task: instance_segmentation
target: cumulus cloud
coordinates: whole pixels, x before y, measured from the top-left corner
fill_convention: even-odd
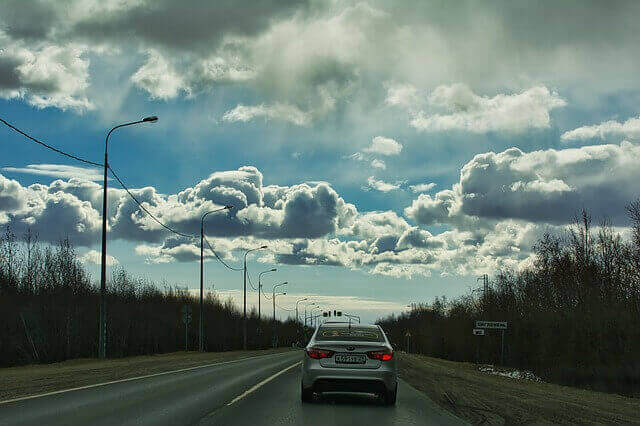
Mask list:
[[[408,109],[412,109],[421,103],[421,98],[417,88],[411,84],[405,83],[398,83],[388,82],[384,85],[387,90],[387,93],[385,101],[388,105],[403,107]]]
[[[475,133],[483,133],[499,131],[518,132],[533,128],[550,128],[550,119],[549,112],[553,109],[565,106],[567,102],[557,94],[542,86],[532,88],[517,94],[500,94],[490,97],[477,95],[466,85],[458,83],[448,86],[439,86],[428,96],[428,102],[434,110],[446,110],[442,113],[420,111],[410,120],[410,125],[419,130],[433,132],[459,130]]]
[[[388,192],[400,189],[400,185],[396,183],[390,183],[375,179],[373,175],[367,178],[367,188],[375,190],[382,192]]]
[[[104,177],[101,170],[94,168],[81,167],[58,164],[31,164],[24,167],[3,167],[2,170],[6,172],[30,174],[55,177],[60,178],[75,178],[86,181],[102,181]]]
[[[390,156],[397,155],[401,152],[402,148],[402,144],[390,138],[379,136],[373,138],[371,145],[363,149],[363,152],[374,154],[378,154],[386,156]]]
[[[238,105],[234,108],[224,113],[222,120],[229,122],[247,122],[257,118],[273,119],[288,122],[300,126],[308,126],[311,121],[311,116],[309,113],[302,111],[294,105],[288,104],[276,103],[272,105],[266,105],[264,104],[252,106]]]
[[[131,81],[138,87],[149,93],[150,97],[165,100],[175,98],[182,94],[189,96],[194,96],[207,91],[211,91],[214,86],[218,85],[247,82],[255,77],[255,72],[250,68],[218,56],[201,58],[195,61],[189,66],[182,64],[176,64],[156,50],[150,50],[146,61],[131,77]]]
[[[94,108],[86,95],[86,90],[89,84],[89,62],[86,58],[86,48],[80,45],[72,44],[63,47],[55,44],[49,44],[32,47],[20,42],[9,39],[0,30],[0,44],[4,45],[0,51],[0,98],[10,99],[15,98],[24,99],[30,104],[38,108],[55,107],[65,110],[70,109],[80,112]]]
[[[99,265],[101,265],[101,253],[96,250],[90,250],[81,256],[80,255],[80,260],[85,263],[89,263]],[[106,266],[114,266],[119,264],[118,259],[110,255],[106,255]]]
[[[616,137],[632,139],[636,139],[640,138],[640,117],[631,117],[623,123],[613,120],[608,121],[595,125],[580,127],[562,134],[561,139],[566,142],[573,141],[582,141],[597,138],[605,140],[611,137]]]
[[[159,194],[154,187],[134,188],[130,190],[144,206],[164,223],[184,233],[197,234],[202,213],[228,205],[236,207],[230,214],[226,211],[210,215],[207,222],[208,235],[235,236],[251,235],[262,238],[318,238],[350,226],[357,213],[355,206],[346,202],[325,182],[306,183],[287,187],[271,186],[263,188],[261,172],[254,167],[242,167],[237,170],[217,172],[176,194]],[[102,195],[100,185],[79,179],[57,180],[48,185],[35,184],[25,188],[17,182],[0,175],[0,210],[3,214],[2,221],[20,230],[30,226],[47,241],[56,241],[67,232],[75,244],[91,246],[99,230]],[[108,217],[109,231],[112,238],[151,243],[165,241],[169,232],[154,221],[122,190],[112,189],[109,194]]]
[[[139,87],[145,90],[150,94],[152,98],[165,99],[175,98],[182,90],[187,91],[188,89],[182,77],[165,58],[156,52],[150,52],[146,63],[137,70],[131,77],[132,82]]]
[[[434,188],[437,184],[432,182],[430,183],[424,183],[420,184],[412,185],[409,186],[412,192],[417,193],[427,192]]]
[[[29,2],[5,0],[0,24],[7,38],[37,53],[46,46],[89,46],[93,49],[115,49],[139,55],[154,51],[167,63],[167,80],[162,78],[163,67],[151,60],[136,71],[135,83],[157,98],[186,95],[208,90],[224,81],[244,82],[270,105],[278,101],[319,116],[349,102],[371,99],[371,86],[386,82],[388,104],[406,107],[420,103],[421,96],[415,87],[431,87],[454,77],[472,87],[493,90],[497,87],[511,87],[525,80],[544,81],[552,87],[579,82],[595,92],[607,92],[634,87],[639,54],[634,36],[639,25],[631,18],[638,15],[638,6],[631,2],[605,12],[601,3],[589,2],[577,12],[572,4],[558,6],[551,18],[534,5],[503,5],[497,8],[428,2],[406,2],[401,5],[379,2],[344,3],[273,0],[260,2],[223,0],[213,3],[202,0],[191,2],[188,8],[175,1],[68,0],[65,7],[57,7],[51,2]],[[9,86],[9,93],[23,93],[26,100],[30,89],[14,65],[21,62],[12,54],[8,62],[0,60],[0,86]],[[48,98],[49,104],[75,104],[82,109],[88,105],[81,92],[70,94],[66,97]],[[614,71],[610,66],[611,62],[621,64]],[[594,63],[593,56],[603,59]],[[120,66],[128,71],[130,64]]]
[[[382,160],[377,159],[373,159],[371,162],[371,166],[374,168],[382,170],[384,170],[386,169],[386,165],[384,161]]]
[[[511,148],[499,153],[491,152],[477,155],[462,168],[459,182],[454,184],[451,189],[440,191],[433,196],[422,194],[404,211],[406,215],[424,225],[460,223],[466,220],[492,220],[517,219],[540,223],[570,223],[577,209],[586,208],[596,217],[608,217],[616,224],[626,223],[624,205],[637,197],[635,182],[640,178],[640,169],[636,166],[640,158],[640,147],[627,142],[616,145],[599,145],[559,150],[550,149],[526,153],[517,148]]]

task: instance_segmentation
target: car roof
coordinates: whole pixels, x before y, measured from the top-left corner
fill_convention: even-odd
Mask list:
[[[377,329],[379,325],[371,324],[365,324],[353,323],[353,321],[350,325],[349,322],[325,322],[320,325],[320,328],[327,327],[351,327],[368,328]]]

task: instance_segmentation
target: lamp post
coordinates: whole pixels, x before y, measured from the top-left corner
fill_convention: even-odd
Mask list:
[[[261,276],[266,273],[272,272],[276,272],[277,270],[276,268],[272,268],[274,269],[267,270],[260,273],[258,283],[259,283],[258,288],[258,321],[260,321],[261,317],[261,286],[262,288],[261,281]]]
[[[266,249],[268,247],[265,245],[257,248],[251,249],[246,251],[244,255],[244,265],[243,269],[244,275],[244,298],[243,296],[244,301],[243,306],[244,304],[243,313],[243,349],[247,351],[247,335],[246,302],[246,293],[247,271],[247,256],[250,252],[262,249]]]
[[[284,282],[273,286],[272,294],[273,310],[273,318],[274,328],[275,326],[276,319],[275,317],[276,295],[275,291],[277,287],[279,287],[288,284],[288,282]],[[287,293],[283,293],[281,294],[285,294]]]
[[[204,220],[209,214],[233,208],[233,206],[225,206],[225,207],[209,211],[203,214],[201,218],[201,226],[200,233],[201,239],[200,243],[201,248],[200,253],[200,303],[199,310],[200,308],[199,317],[199,351],[202,352],[204,351],[203,342],[203,269],[204,247]]]
[[[114,127],[108,132],[105,142],[104,171],[103,194],[102,225],[102,242],[101,265],[100,303],[99,331],[98,354],[100,359],[106,359],[106,254],[107,210],[107,186],[108,164],[108,144],[109,138],[112,132],[119,128],[149,122],[157,122],[158,116],[149,116],[137,121],[121,124]]]
[[[313,313],[315,309],[320,309],[322,308],[318,305],[317,305],[313,307],[310,312],[311,322],[311,326],[314,327]]]
[[[304,325],[306,328],[307,322],[307,306],[311,306],[316,305],[316,302],[311,302],[307,304],[305,304],[305,318]]]
[[[300,302],[308,300],[309,299],[305,297],[305,298],[300,299],[296,301],[296,322],[299,322],[298,305]]]

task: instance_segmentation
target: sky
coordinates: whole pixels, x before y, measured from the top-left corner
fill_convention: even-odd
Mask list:
[[[93,162],[102,163],[106,133],[115,125],[157,114],[159,121],[116,130],[109,141],[109,164],[146,208],[164,224],[187,235],[198,235],[202,214],[229,204],[235,208],[206,216],[205,231],[210,245],[233,268],[241,267],[244,250],[267,245],[268,249],[248,254],[248,271],[255,286],[260,272],[276,267],[279,271],[262,275],[265,293],[283,281],[276,316],[291,316],[296,300],[306,297],[326,309],[355,313],[367,321],[443,295],[453,299],[475,287],[479,275],[528,268],[534,260],[533,245],[547,232],[561,234],[584,207],[598,224],[606,218],[624,237],[629,231],[624,205],[640,197],[640,82],[636,76],[640,65],[640,2],[382,1],[196,0],[186,4],[169,0],[91,0],[37,1],[5,0],[0,7],[0,117],[49,144]],[[43,243],[55,244],[68,236],[95,280],[99,278],[103,171],[49,151],[3,126],[0,130],[0,223],[20,236],[30,227]],[[107,208],[109,268],[122,267],[135,276],[195,290],[199,285],[199,240],[170,233],[147,216],[111,177]],[[206,250],[205,288],[240,304],[243,273],[227,269]],[[248,307],[257,305],[257,293],[249,286]],[[272,315],[272,303],[263,298],[261,310]]]

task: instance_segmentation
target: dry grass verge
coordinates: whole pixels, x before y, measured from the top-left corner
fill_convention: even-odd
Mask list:
[[[215,352],[208,353],[192,352],[178,352],[174,353],[106,360],[88,359],[79,359],[50,364],[33,365],[0,369],[0,401],[37,394],[123,379],[167,371],[248,357],[289,351],[288,347],[270,350]]]
[[[548,383],[514,379],[478,372],[475,364],[454,362],[424,356],[400,353],[399,358],[399,376],[416,388],[424,392],[433,400],[457,416],[476,424],[594,424],[631,423],[640,424],[640,399],[568,387]]]

